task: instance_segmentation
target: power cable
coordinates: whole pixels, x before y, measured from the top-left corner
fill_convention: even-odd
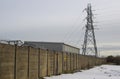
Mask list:
[[[78,31],[80,27],[80,24],[82,24],[81,22],[76,28],[74,24],[74,28],[75,27],[72,31],[73,32],[69,33],[70,34],[66,36],[66,40],[63,41],[65,42],[70,42],[71,37],[72,39],[73,33],[74,35],[76,31],[77,33],[77,29]]]
[[[64,37],[62,41],[61,39],[61,42],[66,42],[66,41],[73,33],[75,29],[76,31],[76,27],[72,32],[70,31],[67,32]],[[71,27],[72,28],[74,28],[76,23],[77,23],[80,18],[80,15],[76,20]],[[77,27],[78,29],[78,26]]]

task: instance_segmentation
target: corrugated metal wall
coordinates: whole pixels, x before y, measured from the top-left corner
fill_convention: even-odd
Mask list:
[[[72,47],[64,44],[63,47],[63,51],[68,52],[75,53],[79,54],[79,49],[77,48]]]

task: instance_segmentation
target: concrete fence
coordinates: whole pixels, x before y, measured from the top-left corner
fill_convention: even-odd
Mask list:
[[[40,49],[29,47],[23,47],[14,45],[0,44],[0,79],[39,79],[46,76],[56,75],[64,73],[68,73],[81,70],[82,69],[88,68],[92,67],[96,65],[100,65],[106,62],[105,59],[93,57],[91,56],[85,56],[78,54],[69,53],[65,52],[60,52],[48,50]]]

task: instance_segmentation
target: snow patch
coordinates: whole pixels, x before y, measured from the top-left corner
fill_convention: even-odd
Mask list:
[[[82,70],[82,72],[77,72],[73,74],[64,74],[57,76],[45,77],[45,79],[120,79],[120,66],[112,65],[103,65],[101,66],[95,67],[91,69],[87,70]]]

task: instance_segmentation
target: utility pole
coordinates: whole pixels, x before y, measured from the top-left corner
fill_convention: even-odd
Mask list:
[[[86,6],[88,7],[85,9],[87,13],[87,18],[86,16],[87,23],[85,27],[86,27],[85,30],[84,43],[83,42],[82,53],[84,55],[94,55],[96,58],[97,56],[98,55],[96,42],[94,29],[93,20],[93,16],[91,4],[90,3]]]

